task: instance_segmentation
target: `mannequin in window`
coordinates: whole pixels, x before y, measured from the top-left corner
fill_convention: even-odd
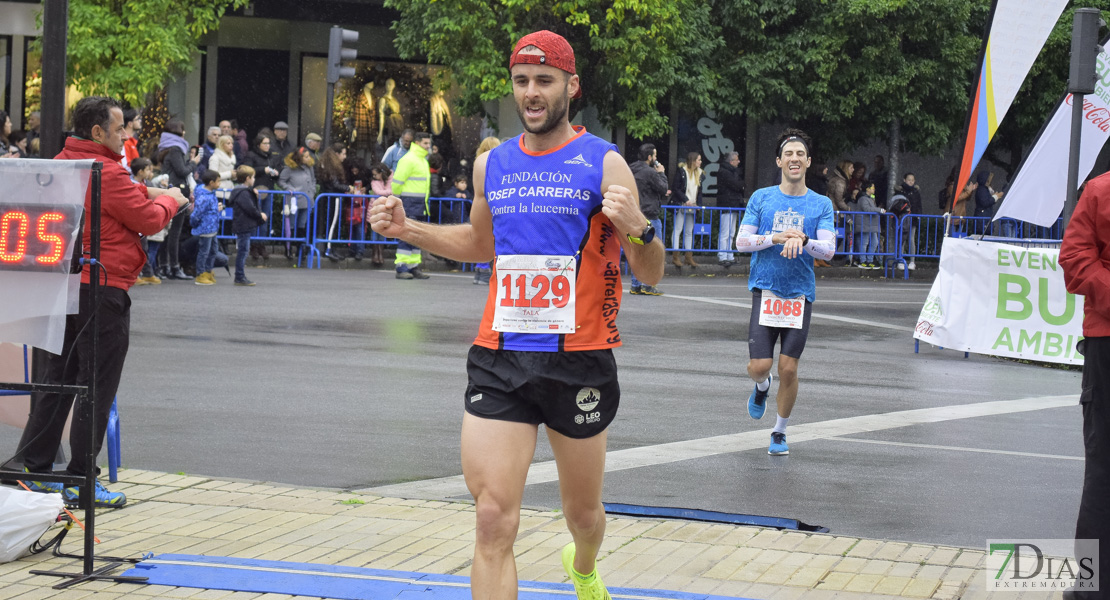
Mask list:
[[[443,132],[445,128],[452,128],[452,119],[448,104],[445,99],[443,90],[439,90],[430,98],[430,115],[431,133],[435,136],[440,136]]]
[[[374,117],[375,105],[373,95],[374,81],[368,81],[354,97],[354,133],[353,146],[356,152],[363,153],[373,149],[375,137],[375,121]]]
[[[378,101],[379,130],[377,141],[380,146],[390,143],[399,138],[405,127],[401,111],[400,102],[392,95],[395,88],[395,81],[391,78],[385,81],[385,93]]]

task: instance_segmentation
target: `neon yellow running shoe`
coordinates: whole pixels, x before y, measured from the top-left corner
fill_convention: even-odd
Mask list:
[[[590,575],[581,575],[574,568],[575,546],[572,541],[564,547],[561,554],[562,564],[566,573],[572,582],[579,600],[612,600],[596,568]]]

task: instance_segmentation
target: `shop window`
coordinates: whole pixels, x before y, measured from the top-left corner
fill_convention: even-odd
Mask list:
[[[336,86],[333,114],[332,140],[344,143],[353,154],[369,162],[379,161],[387,148],[396,142],[405,128],[433,133],[433,142],[444,157],[450,172],[458,171],[460,163],[468,164],[480,141],[482,122],[478,117],[460,118],[453,107],[454,91],[442,92],[437,90],[436,81],[443,73],[444,67],[408,63],[359,60],[354,62],[356,72],[355,77],[341,80]],[[324,125],[326,105],[326,58],[306,56],[302,59],[300,138],[310,132],[321,133]]]

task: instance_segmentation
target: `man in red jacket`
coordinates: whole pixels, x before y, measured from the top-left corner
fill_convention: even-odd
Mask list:
[[[178,189],[148,188],[133,182],[120,162],[123,145],[124,116],[118,102],[106,97],[88,97],[79,101],[73,110],[74,136],[67,139],[63,151],[55,158],[71,160],[92,159],[102,164],[100,265],[95,272],[101,284],[98,304],[92,307],[89,294],[90,266],[84,266],[81,279],[79,313],[67,316],[65,340],[60,356],[36,348],[34,354],[34,382],[87,386],[90,376],[85,367],[93,333],[85,327],[94,312],[97,316],[98,342],[95,408],[96,437],[89,439],[89,426],[82,410],[75,411],[70,434],[71,457],[66,474],[83,476],[97,465],[85,463],[87,450],[93,443],[94,456],[99,453],[106,432],[108,416],[118,387],[128,347],[130,298],[127,293],[146,261],[138,236],[159,233],[188,201]],[[57,394],[33,394],[31,412],[19,446],[26,472],[49,473],[61,442],[62,432],[74,397]],[[55,483],[28,481],[28,486],[35,491],[61,493],[67,502],[76,503],[80,489]],[[97,481],[94,499],[97,506],[118,508],[126,502],[125,494],[109,492]],[[91,231],[85,226],[82,239],[84,256],[90,251]],[[85,199],[85,215],[91,213],[91,187]]]
[[[1085,474],[1075,538],[1099,540],[1099,562],[1100,592],[1074,591],[1067,596],[1077,598],[1110,598],[1110,474],[1110,174],[1105,174],[1088,182],[1065,233],[1059,259],[1068,292],[1085,296],[1083,330],[1084,339],[1080,343],[1079,349],[1085,356],[1080,399],[1084,423]]]

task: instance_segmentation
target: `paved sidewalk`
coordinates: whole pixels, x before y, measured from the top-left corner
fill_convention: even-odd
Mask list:
[[[130,502],[125,508],[97,513],[98,554],[120,556],[177,553],[300,562],[468,576],[473,548],[474,510],[470,503],[414,500],[124,469],[112,490],[126,492]],[[983,589],[984,550],[934,546],[688,521],[611,516],[598,568],[609,587],[634,587],[771,600],[844,598],[854,600],[900,597],[946,599],[987,597]],[[79,562],[54,558],[48,553],[0,565],[0,599],[165,597],[170,598],[288,598],[279,594],[254,594],[187,588],[90,581],[60,593],[50,588],[61,579],[29,575],[30,568],[80,570]],[[520,579],[545,582],[565,582],[558,551],[570,540],[559,512],[525,509],[521,520],[517,559]],[[81,552],[81,531],[74,527],[62,550],[72,553]]]

